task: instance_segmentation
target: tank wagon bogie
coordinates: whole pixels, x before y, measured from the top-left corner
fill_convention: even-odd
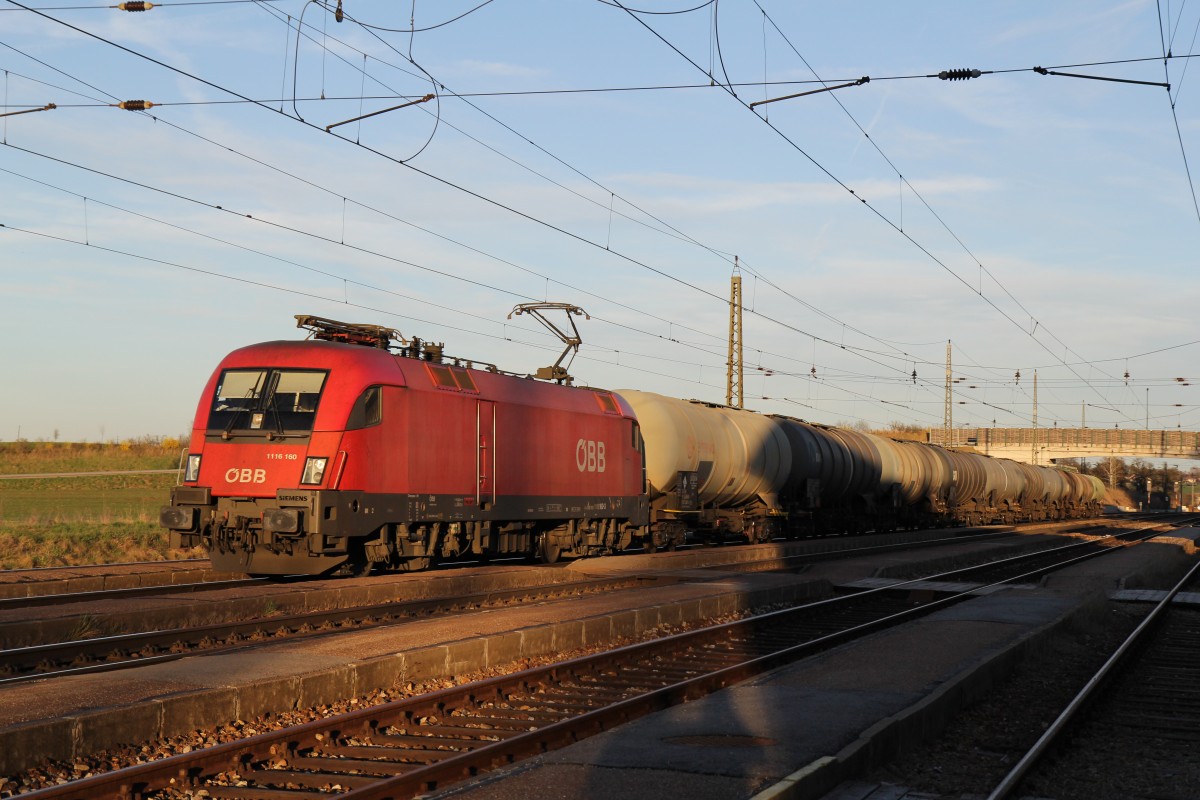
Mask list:
[[[1098,513],[1105,489],[1095,477],[777,416],[634,390],[606,391],[532,379],[443,357],[442,347],[415,339],[398,348],[391,329],[297,316],[316,340],[262,343],[233,351],[213,371],[198,403],[184,477],[159,516],[174,547],[205,546],[217,570],[258,574],[359,574],[375,566],[403,571],[425,568],[436,559],[503,554],[535,555],[545,561],[618,552],[638,542],[647,549],[674,548],[691,535],[718,544],[731,537],[753,543],[789,536],[951,525],[1062,519]]]

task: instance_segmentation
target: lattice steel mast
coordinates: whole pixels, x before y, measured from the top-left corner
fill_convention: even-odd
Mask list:
[[[726,405],[744,408],[743,372],[742,281],[737,255],[735,261],[731,283],[727,375]]]
[[[953,446],[952,434],[953,430],[952,409],[952,354],[951,341],[948,339],[946,350],[945,385],[944,418],[943,446],[949,447]]]

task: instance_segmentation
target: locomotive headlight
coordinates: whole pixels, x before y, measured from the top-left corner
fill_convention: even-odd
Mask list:
[[[325,470],[328,462],[328,457],[307,457],[300,484],[322,484]]]
[[[197,454],[189,454],[187,457],[184,482],[193,482],[198,480],[201,461],[201,455]]]

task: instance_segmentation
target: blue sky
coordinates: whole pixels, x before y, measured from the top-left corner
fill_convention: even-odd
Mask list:
[[[1200,9],[1148,2],[845,4],[726,0],[679,14],[632,13],[611,2],[436,2],[343,1],[345,21],[335,22],[332,3],[260,2],[160,6],[141,14],[61,2],[0,2],[0,63],[5,112],[56,104],[56,110],[0,117],[0,284],[4,298],[0,438],[115,439],[186,432],[206,377],[225,353],[250,342],[296,338],[295,313],[388,325],[446,345],[446,352],[524,373],[554,362],[561,347],[529,317],[505,319],[516,302],[574,302],[590,313],[572,372],[582,384],[724,401],[728,284],[735,254],[744,271],[746,406],[823,422],[942,426],[946,340],[954,343],[955,423],[1029,425],[1037,370],[1039,425],[1193,428],[1200,424],[1198,380],[1200,284],[1196,270],[1200,224],[1184,156],[1200,180],[1200,75],[1189,72]],[[750,108],[757,101],[857,79],[866,84]],[[1170,84],[1171,88],[1035,74],[1032,68]],[[959,67],[993,72],[965,82],[920,77]],[[326,126],[431,94],[436,99],[326,130]],[[645,2],[639,11],[684,11],[700,2]],[[147,113],[112,107],[121,100],[151,100]]]

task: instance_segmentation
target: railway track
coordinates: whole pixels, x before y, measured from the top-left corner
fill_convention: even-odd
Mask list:
[[[1200,743],[1200,606],[1176,603],[1180,593],[1200,591],[1200,563],[1196,564],[1153,608],[990,794],[987,800],[1004,800],[1020,792],[1040,796],[1106,798],[1147,797],[1175,798],[1200,796],[1200,769],[1196,768],[1196,751]],[[1115,760],[1131,767],[1114,773],[1110,766]],[[1098,766],[1110,767],[1097,773]]]
[[[538,587],[488,591],[454,597],[391,602],[229,622],[141,632],[0,650],[0,687],[31,680],[120,669],[175,660],[199,653],[223,652],[248,647],[267,639],[312,637],[397,624],[409,619],[443,616],[477,610],[553,600],[633,588],[657,581],[654,577],[636,576],[542,585]]]
[[[890,585],[691,632],[357,711],[100,775],[26,795],[32,799],[177,796],[180,790],[199,791],[213,798],[318,798],[335,794],[356,800],[411,797],[546,750],[551,750],[645,714],[707,694],[780,665],[960,601],[990,587],[973,584],[955,592],[929,591],[929,583],[965,580],[985,568],[972,567]],[[1028,580],[1080,560],[1113,551],[1112,542],[1085,541],[1063,547],[1052,564],[1041,553],[1006,560],[1005,573],[989,586]],[[1154,537],[1156,531],[1125,531],[1112,541]]]
[[[197,653],[214,653],[244,648],[269,639],[310,637],[395,624],[408,619],[440,616],[527,602],[539,602],[629,588],[667,579],[642,577],[567,583],[540,587],[480,592],[458,597],[389,602],[198,625],[189,625],[0,649],[0,686],[59,676],[102,672],[176,660]],[[1006,537],[1014,535],[1008,531],[983,531],[914,543],[881,545],[768,559],[713,567],[728,571],[791,571],[804,568],[813,561]],[[0,608],[63,604],[93,599],[118,599],[186,591],[243,587],[263,583],[261,578],[166,587],[144,587],[106,592],[92,592],[0,601]]]

